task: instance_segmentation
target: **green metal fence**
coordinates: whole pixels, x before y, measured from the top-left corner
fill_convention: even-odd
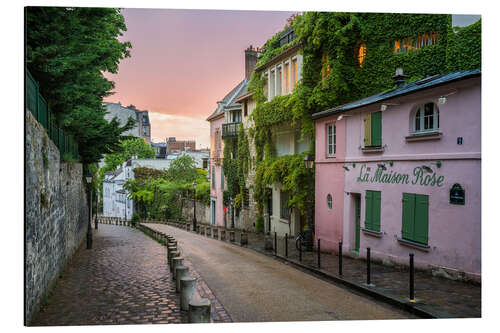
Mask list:
[[[26,70],[26,82],[25,80],[26,88],[26,106],[37,120],[46,130],[50,138],[59,150],[61,158],[66,154],[70,154],[71,158],[78,159],[78,146],[72,137],[67,133],[56,125],[55,118],[52,113],[45,100],[39,91],[39,85],[29,72],[30,71]]]

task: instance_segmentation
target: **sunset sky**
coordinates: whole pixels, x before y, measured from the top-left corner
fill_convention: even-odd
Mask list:
[[[179,140],[186,139],[196,139],[197,148],[209,147],[209,123],[205,120],[215,109],[219,100],[244,78],[244,50],[250,45],[260,47],[277,32],[282,29],[293,12],[198,10],[143,9],[124,9],[122,12],[128,29],[122,39],[132,42],[131,57],[121,61],[118,75],[106,75],[116,83],[114,94],[104,100],[108,102],[119,102],[123,105],[134,104],[139,110],[148,110],[151,123],[151,137],[154,142],[164,141],[166,137],[175,137]]]

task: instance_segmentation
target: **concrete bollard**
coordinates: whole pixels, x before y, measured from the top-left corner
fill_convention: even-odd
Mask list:
[[[203,298],[200,299],[194,298],[189,302],[189,314],[188,312],[189,323],[211,323],[211,303],[209,299]]]
[[[175,280],[176,278],[176,268],[182,266],[183,266],[184,262],[184,258],[182,257],[174,257],[173,259],[172,280]]]
[[[170,266],[170,270],[173,274],[174,265],[173,267],[174,263],[174,259],[178,257],[180,257],[181,254],[179,250],[172,252],[172,255],[169,261]]]
[[[230,238],[229,236],[230,239],[228,240],[231,242],[235,242],[235,233],[234,231],[230,231],[229,234]]]
[[[177,247],[169,246],[167,249],[167,261],[170,267],[171,260],[174,256],[173,253],[177,251]]]
[[[189,276],[189,269],[187,266],[181,265],[182,266],[177,266],[175,270],[176,284],[176,293],[180,293],[181,289],[181,280],[184,278],[188,278]]]
[[[222,229],[220,231],[220,239],[221,241],[225,241],[226,239],[226,231]]]
[[[189,309],[189,303],[196,293],[196,279],[191,277],[186,277],[180,280],[181,286],[181,291],[180,289],[181,297],[181,310],[186,311],[190,310]]]
[[[243,232],[240,235],[240,244],[241,246],[249,244],[248,243],[248,234]]]

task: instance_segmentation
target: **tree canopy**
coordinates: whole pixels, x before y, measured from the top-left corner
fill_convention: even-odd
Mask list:
[[[110,154],[106,154],[104,160],[105,165],[102,167],[101,172],[103,174],[108,171],[113,171],[124,162],[131,158],[133,154],[139,158],[155,158],[155,149],[148,144],[141,138],[133,138],[120,141],[120,149],[118,152]]]
[[[126,29],[124,19],[119,9],[109,8],[28,7],[26,11],[26,58],[27,66],[31,73],[40,84],[41,93],[45,98],[59,125],[73,135],[79,146],[79,152],[82,163],[98,162],[104,154],[119,151],[122,133],[134,126],[135,121],[131,119],[123,126],[114,118],[110,123],[104,119],[105,111],[103,104],[103,98],[110,95],[115,84],[104,77],[104,72],[117,73],[120,60],[130,56],[131,42],[118,40]]]

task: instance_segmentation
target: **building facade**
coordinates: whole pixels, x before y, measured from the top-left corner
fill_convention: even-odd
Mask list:
[[[148,111],[142,111],[137,109],[134,105],[130,105],[126,107],[122,106],[120,102],[116,103],[105,102],[104,104],[106,108],[107,114],[105,114],[105,120],[110,121],[116,117],[119,122],[122,126],[126,124],[129,118],[133,118],[136,122],[136,126],[129,130],[123,133],[123,135],[131,135],[142,138],[149,144],[151,143],[151,125],[149,119],[149,115]]]
[[[401,84],[398,88],[338,107],[314,114],[316,133],[316,238],[321,238],[323,246],[334,249],[341,240],[348,255],[364,257],[368,246],[375,260],[407,265],[409,253],[415,253],[415,266],[480,281],[481,269],[481,76],[480,69],[432,76],[407,84]]]
[[[166,143],[167,149],[167,153],[177,153],[183,151],[192,151],[196,150],[196,142],[193,140],[179,140],[179,141],[174,137],[169,137]]]

